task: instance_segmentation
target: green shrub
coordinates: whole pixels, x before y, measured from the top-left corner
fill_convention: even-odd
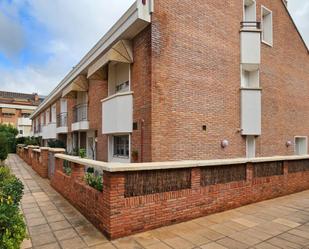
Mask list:
[[[70,162],[66,160],[64,160],[63,163],[63,171],[66,175],[70,176],[72,172],[71,165],[70,167]]]
[[[16,151],[16,137],[18,134],[18,130],[14,127],[11,125],[0,124],[0,133],[4,133],[6,137],[7,141],[7,148],[9,153],[15,153]]]
[[[82,158],[86,158],[86,150],[84,149],[79,149],[79,156]]]
[[[23,186],[22,182],[10,173],[9,169],[5,167],[1,167],[0,170],[0,249],[18,249],[26,236],[26,226],[22,214],[20,213],[19,206],[23,193]]]
[[[2,161],[6,160],[8,155],[8,141],[5,133],[4,132],[0,132],[0,164],[2,164]]]
[[[66,148],[65,144],[62,140],[52,139],[54,140],[49,140],[48,143],[48,147],[53,148],[64,148],[64,149]]]
[[[86,183],[90,186],[101,192],[103,191],[103,177],[100,175],[92,173],[86,173],[84,178]]]

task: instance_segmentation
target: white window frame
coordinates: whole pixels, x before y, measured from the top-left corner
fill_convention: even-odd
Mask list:
[[[295,136],[294,139],[294,154],[297,155],[307,155],[308,153],[308,137],[306,136]],[[297,146],[296,141],[298,138],[305,139],[306,143],[306,149],[305,147],[306,154],[298,154],[297,151]]]
[[[131,161],[131,134],[126,133],[124,134],[112,134],[108,136],[108,161],[111,162],[128,163],[132,162]],[[114,153],[114,136],[129,136],[129,156],[127,157],[115,156]]]
[[[255,136],[251,135],[250,136],[246,136],[246,157],[249,158],[255,158],[256,156],[256,140]],[[253,148],[254,154],[251,156],[249,153],[249,145],[248,140],[249,138],[253,138],[254,139],[253,142]]]
[[[108,95],[109,97],[115,95],[123,93],[124,92],[118,91],[117,93],[116,88],[117,87],[116,83],[112,86],[110,85],[109,78],[108,79]],[[124,63],[125,64],[129,64],[129,77],[128,81],[129,83],[128,90],[125,92],[130,92],[131,90],[131,64],[127,63]],[[116,66],[115,65],[111,65],[109,62],[108,67],[112,66]],[[119,63],[123,63],[124,62],[117,62]]]
[[[263,43],[271,47],[273,47],[273,12],[269,9],[266,7],[262,5],[261,8],[261,20],[262,36],[262,43]],[[264,37],[264,14],[263,16],[264,11],[268,12],[268,16],[269,14],[271,17],[271,40],[270,42],[265,40]]]
[[[246,0],[243,0],[243,21],[247,21],[246,18],[245,6],[247,6],[245,4]],[[254,20],[249,20],[252,21],[256,21],[256,0],[252,0],[253,4],[251,4],[255,6],[254,7],[255,16]]]

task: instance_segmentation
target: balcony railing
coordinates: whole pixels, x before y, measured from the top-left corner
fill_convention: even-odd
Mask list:
[[[57,127],[67,127],[67,112],[63,113],[61,113],[58,115],[57,116]]]
[[[74,118],[73,121],[75,123],[77,122],[88,121],[88,105],[86,104],[78,104],[80,105],[76,105],[73,109]]]
[[[253,28],[260,29],[261,27],[261,22],[251,21],[244,21],[240,23],[242,29],[243,28]]]

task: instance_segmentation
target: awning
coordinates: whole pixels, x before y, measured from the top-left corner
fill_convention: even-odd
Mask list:
[[[102,67],[110,61],[120,62],[125,63],[133,63],[133,56],[132,45],[130,41],[126,40],[120,40],[106,53],[91,66],[89,67],[87,76],[88,78],[92,76],[95,73]]]
[[[70,95],[76,92],[84,92],[88,91],[88,82],[87,78],[83,75],[80,75],[68,86],[64,89],[62,93],[62,97],[68,97],[68,95]]]
[[[16,113],[16,109],[6,108],[2,108],[2,113],[9,114],[15,114]]]
[[[32,114],[33,112],[33,110],[21,110],[21,113],[24,114]]]

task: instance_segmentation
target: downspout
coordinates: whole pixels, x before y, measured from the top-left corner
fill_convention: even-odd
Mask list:
[[[141,159],[140,159],[142,163],[144,160],[143,156],[144,152],[144,121],[145,123],[144,119],[141,119]]]

